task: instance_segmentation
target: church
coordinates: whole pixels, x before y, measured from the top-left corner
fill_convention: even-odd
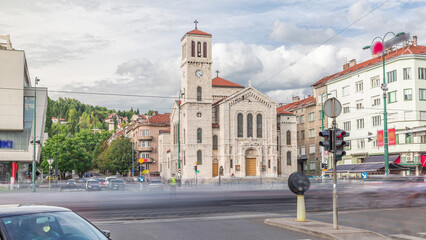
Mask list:
[[[212,35],[197,29],[195,24],[195,29],[186,33],[181,40],[181,79],[180,100],[174,102],[170,116],[170,131],[162,131],[159,136],[159,167],[161,176],[166,179],[174,174],[183,180],[202,180],[206,181],[216,178],[220,175],[225,178],[260,177],[271,177],[286,176],[297,170],[296,155],[296,117],[290,113],[277,113],[277,105],[275,101],[250,85],[250,80],[247,87],[219,77],[219,70],[212,79]],[[290,137],[289,141],[280,140],[281,136]]]

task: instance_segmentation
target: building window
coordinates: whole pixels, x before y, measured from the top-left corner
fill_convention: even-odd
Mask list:
[[[299,124],[300,123],[299,120],[299,116],[296,116],[296,123]]]
[[[381,124],[381,115],[376,115],[378,116],[373,116],[372,119],[373,125],[374,127],[382,125]]]
[[[356,87],[356,92],[364,91],[363,90],[363,81],[359,81],[355,83]]]
[[[363,108],[363,104],[362,101],[357,101],[356,104],[356,109],[358,109],[358,110]]]
[[[359,139],[358,142],[358,149],[364,149],[365,147],[365,140],[361,139]]]
[[[309,138],[311,138],[315,137],[315,129],[309,129]]]
[[[261,114],[257,114],[257,138],[262,138],[262,116]]]
[[[305,139],[305,132],[303,129],[301,132],[301,138],[302,140]]]
[[[305,122],[304,115],[301,115],[300,118],[300,123],[303,124]]]
[[[388,96],[388,103],[392,103],[397,102],[397,94],[396,96],[397,91],[393,91],[386,94],[388,94],[387,98]]]
[[[197,130],[197,143],[202,143],[202,130],[203,129],[199,128]]]
[[[315,121],[314,120],[315,116],[314,118],[315,113],[314,112],[310,112],[312,113],[309,113],[309,122]]]
[[[348,104],[344,104],[343,107],[343,113],[349,113],[350,112],[349,103]]]
[[[309,148],[309,154],[315,154],[315,145],[310,145]]]
[[[379,76],[375,76],[371,78],[371,88],[374,88],[380,86],[380,78]]]
[[[271,162],[272,161],[268,160],[268,168],[271,168]]]
[[[253,137],[253,119],[252,114],[248,114],[247,117],[247,137]]]
[[[343,122],[345,132],[346,131],[350,131],[351,129],[351,122],[349,121],[345,122]]]
[[[305,146],[301,146],[301,155],[306,155],[306,151]]]
[[[286,135],[286,141],[287,145],[291,145],[291,134],[290,130],[287,130]]]
[[[373,96],[372,99],[372,106],[379,106],[380,104],[380,100],[381,102],[380,97],[381,96]]]
[[[148,153],[143,152],[139,154],[139,158],[140,158],[144,159],[149,158],[149,153]]]
[[[426,89],[419,89],[419,100],[426,100]]]
[[[420,120],[426,120],[426,111],[420,111]]]
[[[310,171],[315,171],[316,166],[315,162],[310,162],[309,165]]]
[[[411,67],[407,67],[409,68],[403,68],[403,80],[406,80],[411,79]]]
[[[199,85],[197,88],[197,101],[202,101],[202,89]]]
[[[197,57],[201,57],[201,44],[199,41],[197,44]]]
[[[397,80],[396,70],[392,70],[394,71],[387,72],[387,82],[389,83],[396,82]]]
[[[243,137],[243,116],[240,112],[237,117],[237,123],[238,121],[237,126],[238,124],[237,129],[238,127],[237,132],[238,137]]]
[[[364,127],[364,119],[357,119],[357,129],[363,129]]]
[[[404,89],[404,100],[407,101],[411,101],[412,99],[412,89]]]
[[[342,88],[342,96],[346,96],[349,95],[349,86],[346,86]]]
[[[213,150],[218,150],[218,139],[217,135],[214,135],[213,138]]]
[[[194,57],[195,57],[195,43],[196,42],[192,41],[191,46],[191,56]]]
[[[418,68],[418,78],[421,79],[426,79],[426,68]]]
[[[233,168],[233,161],[234,160],[230,159],[230,168]]]
[[[207,58],[207,44],[205,41],[203,44],[203,57],[206,58]]]
[[[287,165],[290,166],[291,164],[291,151],[287,151]]]
[[[344,150],[349,151],[347,150],[351,150],[351,140],[346,140],[344,141],[348,143],[348,145],[344,147]]]
[[[197,152],[197,165],[202,165],[202,152],[203,151],[199,150]]]

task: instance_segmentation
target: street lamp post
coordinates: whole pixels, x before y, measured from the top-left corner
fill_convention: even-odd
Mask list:
[[[181,103],[181,96],[182,96],[185,94],[180,91],[179,92],[178,110],[178,172],[181,168],[180,159],[181,158],[180,155],[180,149],[181,151],[180,144],[180,119]]]
[[[373,44],[376,39],[379,39],[383,47],[382,54],[383,76],[383,82],[381,86],[381,88],[383,91],[383,97],[384,111],[383,115],[384,119],[384,149],[385,171],[385,175],[389,175],[389,158],[388,141],[388,137],[387,114],[387,94],[388,88],[386,83],[385,68],[385,49],[397,44],[402,41],[398,41],[397,37],[402,36],[406,34],[403,32],[396,34],[393,33],[393,32],[389,32],[385,34],[383,38],[381,37],[375,37],[369,46],[366,46],[362,49],[366,50],[367,49],[371,49],[374,47]],[[387,42],[385,44],[385,39],[388,34],[392,34],[394,37]],[[403,41],[406,38],[402,38]]]
[[[36,87],[38,83],[41,80],[36,77],[35,79],[34,96],[34,125],[33,144],[33,154],[32,173],[32,192],[35,192],[36,190],[35,180],[36,170]]]

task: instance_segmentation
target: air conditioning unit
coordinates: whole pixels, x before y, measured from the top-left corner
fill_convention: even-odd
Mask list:
[[[406,159],[407,162],[412,162],[413,161],[411,156],[407,156]]]

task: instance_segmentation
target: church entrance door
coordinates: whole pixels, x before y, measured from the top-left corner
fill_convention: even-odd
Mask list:
[[[216,162],[214,163],[213,164],[213,177],[214,177],[218,176],[218,163]]]
[[[256,158],[246,158],[246,162],[245,166],[246,170],[246,176],[256,176]]]

